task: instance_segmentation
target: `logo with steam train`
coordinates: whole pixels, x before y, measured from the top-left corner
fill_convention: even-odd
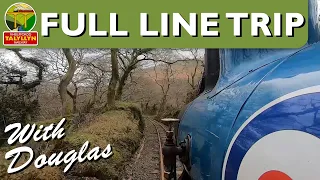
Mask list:
[[[4,16],[5,24],[9,31],[5,31],[3,34],[3,44],[6,46],[37,46],[38,44],[38,32],[34,31],[32,31],[36,24],[37,20],[36,12],[35,11],[29,4],[23,3],[15,3],[8,8]]]

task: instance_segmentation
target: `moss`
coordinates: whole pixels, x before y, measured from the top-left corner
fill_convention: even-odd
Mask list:
[[[45,167],[42,169],[36,169],[32,164],[29,166],[24,170],[18,173],[13,174],[9,174],[7,173],[7,169],[11,161],[6,160],[5,157],[5,153],[15,148],[17,146],[13,146],[11,147],[1,148],[0,151],[0,179],[9,180],[21,180],[19,179],[28,180],[45,180],[49,178],[53,180],[63,180],[65,179],[63,175],[61,170],[57,167]],[[27,161],[26,156],[23,155],[18,162],[16,166],[16,167],[23,164],[23,163]]]
[[[49,125],[53,123],[57,124],[59,122],[64,118],[62,116],[58,116],[58,117],[52,119],[40,121],[38,122],[36,122],[36,124],[43,125]],[[75,116],[72,114],[68,114],[70,115],[65,116],[65,118],[67,121],[67,122],[64,127],[67,127],[71,125],[70,120]]]
[[[100,179],[119,179],[124,169],[125,162],[131,158],[133,154],[138,148],[143,135],[139,130],[139,126],[134,119],[132,112],[123,109],[119,109],[106,112],[97,116],[92,120],[81,126],[76,128],[72,127],[72,116],[67,117],[67,122],[64,127],[65,129],[66,135],[63,139],[50,141],[46,144],[43,142],[35,142],[31,141],[28,145],[34,149],[38,148],[42,149],[38,152],[42,154],[44,153],[48,156],[53,153],[62,151],[65,153],[73,149],[78,151],[85,142],[86,141],[90,141],[90,149],[96,146],[98,146],[103,149],[109,144],[111,144],[113,154],[111,158],[107,159],[101,159],[98,161],[94,161],[82,163],[76,163],[67,175],[75,177],[94,177]],[[26,170],[9,177],[6,171],[10,161],[0,159],[0,177],[4,177],[12,179],[52,179],[54,180],[63,179],[67,176],[63,172],[63,166],[59,167],[46,167],[40,170],[35,168],[32,163]],[[63,118],[57,117],[57,118],[45,121],[38,122],[35,124],[49,125],[52,123],[57,123]],[[5,152],[14,148],[14,147],[5,148],[0,149],[0,156],[4,157]],[[130,103],[122,103],[120,107],[132,107]]]
[[[139,105],[134,103],[126,102],[117,101],[116,103],[116,107],[119,109],[124,110],[130,110],[133,115],[133,118],[139,121],[138,124],[138,125],[140,132],[143,132],[145,127],[145,122],[142,116],[142,111]]]
[[[131,113],[126,111],[120,110],[115,110],[109,111],[101,115],[97,116],[94,122],[90,122],[86,127],[81,127],[75,132],[71,134],[65,138],[66,144],[69,144],[73,147],[79,148],[85,141],[89,140],[91,148],[98,146],[102,148],[106,147],[110,143],[112,147],[113,156],[109,159],[105,160],[105,158],[95,162],[88,162],[81,164],[79,164],[74,168],[79,169],[72,175],[81,176],[90,176],[94,175],[96,178],[103,179],[118,179],[119,175],[120,177],[122,171],[120,170],[124,168],[124,162],[129,159],[138,148],[142,134],[138,130],[138,126],[129,118]]]

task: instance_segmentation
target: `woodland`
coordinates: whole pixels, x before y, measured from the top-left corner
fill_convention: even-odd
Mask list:
[[[0,49],[0,126],[2,130],[0,134],[0,179],[49,179],[65,179],[85,177],[100,179],[121,179],[122,174],[120,170],[124,168],[126,162],[138,148],[145,128],[145,117],[151,117],[156,120],[166,117],[177,117],[181,109],[197,96],[199,83],[203,73],[204,49],[159,49],[146,48],[142,49]],[[20,146],[21,144],[7,145],[8,134],[4,134],[4,128],[8,125],[17,122],[23,124],[33,123],[45,125],[58,122],[63,118],[67,118],[65,139],[46,142],[28,142],[29,146],[33,148],[36,154],[52,154],[58,151],[65,151],[79,148],[88,139],[92,145],[105,146],[110,143],[113,147],[113,155],[110,159],[75,165],[67,174],[63,174],[63,167],[46,167],[42,169],[28,168],[22,172],[16,174],[8,175],[6,171],[10,161],[4,159],[6,152],[14,147]],[[20,163],[27,158],[23,157]]]

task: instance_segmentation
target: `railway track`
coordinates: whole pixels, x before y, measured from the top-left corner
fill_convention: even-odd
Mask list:
[[[164,143],[166,136],[166,131],[167,131],[166,127],[162,124],[154,120],[150,120],[151,122],[154,126],[155,127],[158,138],[159,148],[159,154],[160,168],[159,166],[160,170],[160,180],[165,180],[164,173],[163,154],[162,156],[162,147]],[[159,129],[160,126],[160,131]]]
[[[157,136],[158,134],[159,150],[159,154],[160,160],[159,158],[160,164],[160,180],[166,180],[166,178],[164,176],[164,170],[163,161],[162,148],[164,143],[166,139],[166,133],[168,129],[168,127],[161,123],[154,120],[150,120],[151,122],[154,126],[156,130]],[[183,167],[179,160],[177,158],[177,163],[176,165],[177,169],[176,174],[177,172],[177,179],[181,174],[183,170]]]
[[[162,153],[162,149],[166,139],[166,133],[169,128],[165,125],[157,121],[153,120],[154,116],[146,116],[146,128],[144,134],[144,138],[141,143],[140,148],[136,153],[135,157],[133,158],[131,163],[126,166],[126,172],[122,180],[137,180],[135,179],[144,180],[150,180],[150,179],[154,180],[158,179],[163,180],[167,180],[165,176],[163,157]],[[177,162],[176,169],[177,179],[181,174],[183,170],[183,166],[177,158]]]
[[[131,163],[126,166],[126,172],[122,180],[154,180],[158,179],[163,180],[167,180],[164,176],[164,165],[163,161],[162,148],[166,138],[166,133],[167,129],[165,125],[153,120],[154,116],[146,116],[146,127],[144,133],[144,137],[140,145],[139,149],[136,153],[134,158],[133,158]]]

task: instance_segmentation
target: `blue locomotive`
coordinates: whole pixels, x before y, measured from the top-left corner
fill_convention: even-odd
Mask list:
[[[317,0],[309,0],[309,39],[307,44],[299,49],[206,49],[206,60],[205,73],[202,83],[199,96],[184,109],[179,116],[179,122],[175,128],[176,132],[167,133],[168,138],[163,149],[165,167],[168,179],[177,178],[169,175],[175,174],[175,158],[177,154],[184,165],[184,171],[179,179],[214,180],[312,180],[320,179],[320,49],[320,36]]]

